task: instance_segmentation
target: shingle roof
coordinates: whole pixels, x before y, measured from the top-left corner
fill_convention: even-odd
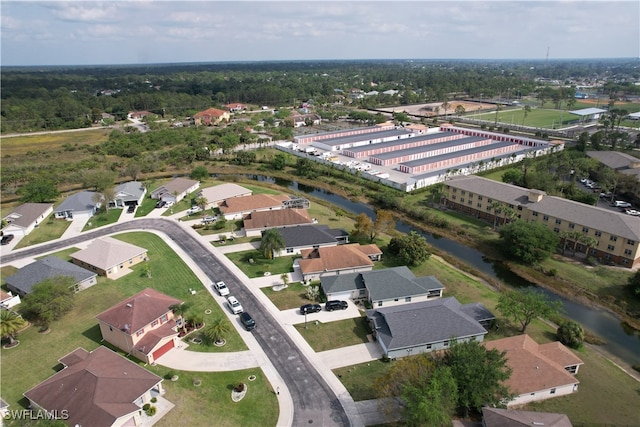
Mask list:
[[[223,204],[218,208],[225,214],[247,212],[258,209],[277,208],[283,208],[283,201],[288,200],[288,196],[280,194],[279,195],[259,194],[253,195],[226,199]]]
[[[175,179],[152,191],[152,195],[160,194],[160,195],[169,193],[170,194],[175,194],[173,193],[181,194],[189,189],[195,185],[199,183],[199,181],[192,180],[180,177]]]
[[[276,210],[250,212],[244,219],[244,229],[249,230],[262,229],[292,225],[310,224],[314,222],[306,209],[280,209]]]
[[[566,414],[523,411],[494,408],[486,406],[482,408],[484,427],[530,427],[534,426],[557,427],[572,427],[572,424]]]
[[[117,265],[147,252],[147,249],[143,248],[109,237],[104,237],[95,240],[85,249],[71,254],[70,257],[101,269],[107,270]]]
[[[82,191],[71,195],[64,200],[59,206],[54,209],[55,212],[62,212],[66,211],[81,212],[89,211],[93,210],[96,205],[95,198],[98,193],[90,191]]]
[[[233,198],[243,196],[248,196],[252,194],[252,191],[237,184],[233,183],[225,183],[211,187],[207,187],[202,189],[202,195],[207,199],[209,203],[217,203],[222,201],[228,198]]]
[[[507,364],[512,370],[512,374],[505,384],[513,392],[519,395],[562,386],[579,383],[576,377],[567,372],[564,368],[568,359],[565,352],[560,358],[556,358],[557,347],[547,351],[548,347],[539,345],[526,334],[487,342],[484,345],[489,349],[496,349],[501,352],[506,350]],[[572,360],[577,364],[583,364],[577,356]]]
[[[341,229],[330,229],[327,225],[317,224],[310,224],[306,225],[300,225],[289,227],[274,228],[282,235],[285,243],[285,247],[310,247],[316,245],[325,245],[339,242],[337,238],[349,236],[347,232]]]
[[[619,170],[620,169],[637,168],[640,162],[640,158],[635,157],[628,154],[615,151],[586,151],[587,156],[594,158],[613,169]]]
[[[219,109],[213,108],[209,108],[209,109],[199,112],[194,115],[195,118],[208,117],[206,116],[215,117],[220,117],[227,113],[228,112]]]
[[[14,209],[11,213],[4,217],[5,220],[11,224],[19,227],[26,228],[33,224],[36,220],[52,207],[52,203],[24,203]]]
[[[329,247],[323,247],[316,249],[308,249],[301,251],[302,258],[299,263],[302,274],[308,274],[327,271],[332,271],[353,268],[360,268],[374,265],[368,255],[379,254],[383,252],[375,245],[362,246],[358,244],[350,244]],[[373,247],[377,248],[377,252]]]
[[[67,411],[70,418],[64,421],[71,426],[76,425],[101,427],[111,426],[118,418],[135,412],[140,409],[134,402],[157,384],[161,382],[161,378],[112,351],[102,346],[89,353],[83,349],[79,349],[64,357],[60,362],[66,362],[66,367],[38,385],[24,393],[26,397],[47,411]]]
[[[122,183],[114,188],[115,194],[115,199],[119,199],[125,201],[135,201],[139,200],[146,190],[143,184],[139,182],[135,181],[130,181],[128,182]]]
[[[487,332],[478,322],[469,316],[460,308],[464,307],[453,297],[434,300],[404,304],[367,310],[367,317],[374,320],[377,338],[383,342],[387,350],[394,350],[421,345],[445,341],[453,337],[460,338],[486,334]]]
[[[45,280],[60,276],[64,276],[73,277],[76,283],[86,280],[97,275],[90,271],[54,256],[49,256],[45,258],[34,262],[23,267],[14,275],[5,278],[6,283],[16,289],[18,289],[25,293],[31,292],[33,286]]]
[[[169,307],[175,304],[181,304],[182,301],[164,294],[151,288],[148,288],[135,295],[117,304],[96,316],[96,319],[109,325],[124,331],[129,330],[131,335],[136,332],[148,324],[157,319],[169,311]]]

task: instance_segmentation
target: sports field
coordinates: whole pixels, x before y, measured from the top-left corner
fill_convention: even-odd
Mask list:
[[[529,126],[542,128],[555,129],[573,124],[578,122],[580,117],[562,110],[535,108],[528,112],[525,118],[525,110],[521,107],[516,107],[503,110],[498,112],[496,117],[496,112],[491,112],[479,114],[473,114],[466,116],[473,118],[490,121],[497,121],[498,123]]]

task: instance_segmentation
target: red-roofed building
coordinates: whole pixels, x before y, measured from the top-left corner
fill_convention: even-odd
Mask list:
[[[177,325],[172,311],[169,307],[183,302],[148,287],[139,293],[119,303],[95,317],[98,321],[103,339],[124,351],[148,363],[152,363],[175,346],[175,341],[178,335]]]
[[[209,126],[214,125],[218,125],[224,121],[228,122],[230,119],[230,112],[214,108],[209,108],[209,109],[199,112],[194,115],[194,121],[195,125],[205,125]]]

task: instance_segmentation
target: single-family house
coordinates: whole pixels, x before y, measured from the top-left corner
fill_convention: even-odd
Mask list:
[[[445,286],[434,276],[416,277],[407,266],[400,266],[392,268],[354,273],[321,276],[321,286],[328,299],[348,299],[366,301],[370,302],[373,307],[381,307],[402,304],[411,302],[433,300],[441,297]]]
[[[267,229],[279,227],[288,227],[306,224],[312,224],[314,221],[309,214],[307,209],[283,209],[260,211],[252,212],[244,216],[243,220],[244,228],[247,237],[254,236],[260,236],[263,231]]]
[[[6,292],[0,288],[0,308],[9,309],[17,305],[21,302],[19,295],[15,295],[10,291]]]
[[[117,304],[96,316],[103,339],[124,351],[147,363],[153,363],[160,357],[175,346],[178,334],[177,325],[171,306],[182,304],[182,301],[150,288],[148,288]]]
[[[566,414],[539,412],[525,411],[496,408],[486,406],[482,408],[483,421],[482,419],[482,427],[529,427],[533,426],[556,427],[572,427],[572,424]]]
[[[492,341],[485,342],[486,348],[506,352],[507,364],[512,370],[510,378],[504,383],[516,397],[507,403],[507,407],[569,394],[577,392],[579,382],[575,376],[583,362],[574,353],[559,342],[554,342],[543,344],[539,344],[525,334]]]
[[[234,183],[225,183],[211,187],[202,188],[202,195],[208,202],[208,207],[216,207],[223,203],[227,199],[233,199],[233,198],[249,196],[253,194],[253,191]]]
[[[152,114],[151,112],[147,111],[132,111],[128,113],[128,118],[137,119],[141,119]]]
[[[370,324],[377,342],[386,356],[390,358],[395,358],[446,349],[454,342],[462,342],[472,340],[482,342],[487,331],[475,317],[478,305],[469,306],[460,304],[453,296],[440,299],[371,309],[366,311],[367,318]],[[480,317],[485,318],[494,316],[484,307],[485,313]]]
[[[275,195],[269,194],[257,194],[248,196],[231,198],[225,199],[223,203],[218,207],[227,220],[241,219],[246,215],[253,212],[271,210],[282,209],[286,208],[284,201],[289,200],[289,196],[279,194]]]
[[[129,268],[144,261],[148,260],[147,249],[115,239],[111,237],[105,237],[95,240],[85,249],[81,250],[70,255],[72,262],[81,267],[112,279],[120,276],[123,274],[130,272]]]
[[[110,206],[114,207],[137,206],[141,204],[147,191],[146,187],[141,182],[133,181],[122,183],[115,187],[114,191],[115,193],[114,199],[109,201]]]
[[[289,256],[298,254],[305,249],[316,249],[321,247],[332,246],[348,243],[348,231],[341,229],[330,229],[327,225],[317,224],[306,224],[289,227],[280,227],[274,228],[282,235],[285,245],[283,249],[275,253],[274,256]]]
[[[94,215],[99,207],[101,206],[102,195],[99,193],[91,191],[80,191],[82,192],[75,193],[66,198],[58,207],[54,208],[54,212],[55,218],[62,219],[72,220],[75,218],[88,218]]]
[[[321,117],[316,114],[298,114],[292,116],[293,124],[295,128],[297,128],[309,125],[313,126],[321,124]]]
[[[223,122],[228,122],[230,119],[230,112],[214,108],[210,108],[208,109],[197,113],[193,116],[195,125],[205,125],[209,126],[221,124]]]
[[[227,110],[231,113],[241,112],[246,110],[247,106],[243,104],[239,103],[230,103],[226,105]]]
[[[27,235],[53,212],[53,204],[49,203],[24,203],[16,208],[2,219],[6,222],[6,225],[2,231],[7,234],[22,235]]]
[[[38,260],[19,269],[17,273],[11,276],[5,278],[7,289],[23,298],[32,291],[33,286],[46,280],[61,276],[68,277],[72,277],[74,281],[72,287],[75,292],[91,287],[97,283],[97,274],[74,264],[53,256],[48,257]]]
[[[188,195],[198,189],[200,185],[200,182],[195,180],[179,177],[157,188],[150,193],[150,197],[153,199],[176,203],[180,201]]]
[[[345,245],[322,247],[315,249],[305,249],[301,251],[302,259],[296,260],[300,270],[304,281],[318,280],[321,276],[363,272],[373,270],[374,261],[379,261],[383,253],[378,246],[374,244],[367,245],[353,244],[345,244]]]
[[[24,393],[32,408],[38,408],[66,419],[65,423],[72,426],[113,427],[142,425],[142,406],[147,403],[151,403],[151,399],[164,394],[161,378],[105,347],[101,346],[90,352],[80,347],[59,360],[64,368],[46,380]]]

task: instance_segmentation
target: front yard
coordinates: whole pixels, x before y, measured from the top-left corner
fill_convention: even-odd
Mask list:
[[[296,257],[287,256],[277,257],[271,260],[266,259],[259,251],[255,250],[229,253],[225,255],[250,278],[261,277],[267,275],[279,275],[293,271],[293,261]]]
[[[366,317],[354,318],[326,323],[311,321],[294,325],[296,329],[305,339],[313,349],[314,351],[319,352],[369,342],[367,336],[370,332],[369,328],[366,321]]]

